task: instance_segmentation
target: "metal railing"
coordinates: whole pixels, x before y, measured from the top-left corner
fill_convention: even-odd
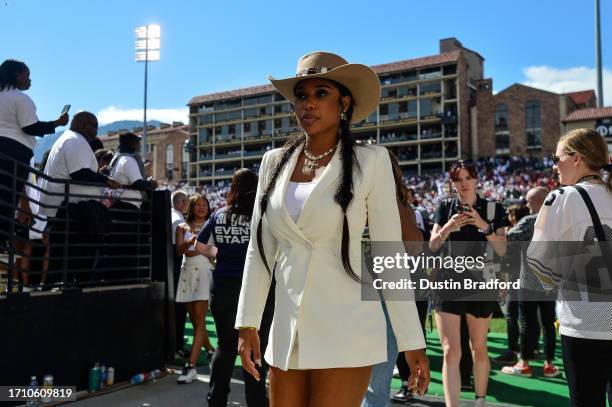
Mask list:
[[[0,168],[0,178],[5,178],[0,186],[5,197],[10,196],[10,200],[0,199],[0,220],[4,226],[0,230],[0,274],[6,274],[5,290],[0,291],[61,289],[68,287],[87,287],[105,285],[147,283],[151,281],[152,225],[152,202],[148,191],[141,191],[125,186],[117,190],[108,190],[105,185],[68,179],[55,179],[0,152],[0,159],[11,164],[12,172]],[[125,196],[125,191],[139,191],[140,198]],[[79,187],[89,187],[98,194],[80,191]],[[32,209],[39,208],[30,213],[24,206],[25,201]],[[26,170],[29,175],[21,179],[18,174]],[[25,183],[22,191],[16,191],[19,183]]]

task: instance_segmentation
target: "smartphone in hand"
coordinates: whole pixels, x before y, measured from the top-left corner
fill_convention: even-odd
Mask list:
[[[65,104],[63,108],[60,115],[61,116],[69,112],[71,105],[69,104]]]

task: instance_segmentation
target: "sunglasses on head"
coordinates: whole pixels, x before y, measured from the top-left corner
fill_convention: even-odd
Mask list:
[[[470,160],[459,160],[451,165],[450,169],[452,170],[460,168],[471,168],[475,167],[475,165],[474,161]]]
[[[554,154],[550,154],[549,157],[552,161],[554,165],[558,165],[558,164],[560,161],[562,156],[566,155],[568,156],[572,156],[576,154],[576,152],[564,152],[562,155],[558,156]]]

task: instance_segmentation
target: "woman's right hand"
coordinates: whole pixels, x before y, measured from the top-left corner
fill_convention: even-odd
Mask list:
[[[69,121],[69,117],[68,113],[63,113],[58,119],[54,121],[54,126],[56,127],[63,126],[67,125]]]
[[[444,227],[447,228],[449,232],[454,232],[459,231],[464,225],[469,224],[470,216],[464,213],[455,213],[449,220]]]
[[[241,328],[239,330],[238,351],[240,355],[243,368],[245,370],[250,374],[258,381],[261,379],[258,371],[256,365],[260,367],[262,366],[261,360],[260,341],[257,330],[253,328]],[[251,358],[251,353],[253,354],[253,358]]]

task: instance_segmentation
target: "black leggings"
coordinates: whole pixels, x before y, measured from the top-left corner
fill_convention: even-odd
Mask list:
[[[235,362],[238,352],[238,331],[234,329],[242,278],[215,278],[213,282],[210,299],[210,309],[215,322],[218,343],[212,361],[210,380],[210,390],[207,396],[208,403],[210,407],[226,406]],[[245,387],[247,405],[251,407],[267,407],[269,403],[266,388],[266,380],[268,365],[262,356],[262,367],[257,368],[261,378],[258,383],[246,370],[242,370]],[[274,286],[272,285],[270,290],[259,333],[260,339],[260,349],[263,356],[267,343],[273,312],[274,302],[273,298]]]
[[[16,141],[5,137],[0,137],[0,152],[9,156],[17,162],[25,165],[16,165],[13,161],[0,156],[0,246],[2,241],[7,240],[12,236],[9,235],[10,221],[14,216],[14,207],[19,201],[19,193],[23,191],[24,184],[29,174],[29,162],[34,153],[31,149]],[[16,171],[16,180],[13,175]]]
[[[577,338],[561,335],[563,362],[570,393],[571,407],[605,407],[606,401],[606,392],[612,381],[612,340],[597,340]]]
[[[540,330],[540,325],[544,333],[544,339],[546,360],[551,361],[554,359],[554,355],[556,343],[556,336],[554,323],[555,321],[555,301],[520,301],[519,304],[521,319],[521,336],[520,343],[522,359],[530,360],[534,358],[534,351],[537,347]],[[539,308],[540,320],[538,322],[538,310]]]
[[[514,294],[513,296],[512,294],[508,296],[507,307],[506,319],[507,325],[508,350],[515,352],[519,352],[519,308],[518,295]]]

